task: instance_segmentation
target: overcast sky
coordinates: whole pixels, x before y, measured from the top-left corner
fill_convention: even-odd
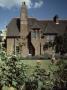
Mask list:
[[[20,8],[23,1],[25,1],[27,5],[28,9],[28,15],[39,19],[49,20],[53,18],[55,14],[56,15],[57,14],[58,15],[60,19],[66,19],[67,21],[67,0],[0,0],[0,30],[4,29],[8,23],[9,23],[11,19],[15,17],[19,17],[20,13]]]

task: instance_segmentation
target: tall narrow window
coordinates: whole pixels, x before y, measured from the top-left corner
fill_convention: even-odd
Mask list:
[[[16,53],[19,54],[19,46],[16,46]]]

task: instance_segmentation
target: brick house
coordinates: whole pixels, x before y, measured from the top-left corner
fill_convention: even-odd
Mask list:
[[[62,35],[64,33],[67,26],[67,20],[60,20],[59,23],[61,24],[56,23],[58,24],[55,23],[51,20],[39,20],[35,18],[29,17],[28,15],[27,8],[25,2],[23,2],[21,8],[20,17],[18,18],[13,18],[9,23],[7,26],[7,52],[8,56],[10,53],[10,55],[14,53],[15,54],[16,54],[20,53],[21,55],[21,56],[25,57],[29,55],[35,56],[38,55],[44,55],[44,51],[45,53],[43,46],[44,48],[45,43],[51,41],[53,42],[55,36],[58,35]]]

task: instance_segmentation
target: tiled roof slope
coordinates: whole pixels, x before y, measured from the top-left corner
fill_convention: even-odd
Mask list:
[[[7,36],[19,36],[20,26],[20,19],[18,18],[13,18],[10,22],[7,27]]]
[[[62,34],[66,31],[64,30],[67,30],[67,20],[60,20],[59,23],[61,23],[56,25],[52,20],[38,20],[34,18],[28,18],[29,26],[29,30],[31,30],[33,28],[39,28],[44,31],[42,32],[45,34],[51,34],[55,33]],[[8,23],[7,30],[7,36],[19,36],[20,28],[20,18],[13,18],[9,24]]]

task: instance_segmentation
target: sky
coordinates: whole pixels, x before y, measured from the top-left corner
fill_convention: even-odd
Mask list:
[[[49,20],[54,19],[52,18],[56,15],[58,15],[60,20],[61,19],[67,20],[67,0],[0,0],[0,30],[3,30],[5,27],[6,29],[6,27],[11,20],[11,19],[15,17],[19,17],[20,15],[20,9],[23,1],[25,1],[28,8],[28,16],[34,17],[41,20],[41,19],[44,20]]]

